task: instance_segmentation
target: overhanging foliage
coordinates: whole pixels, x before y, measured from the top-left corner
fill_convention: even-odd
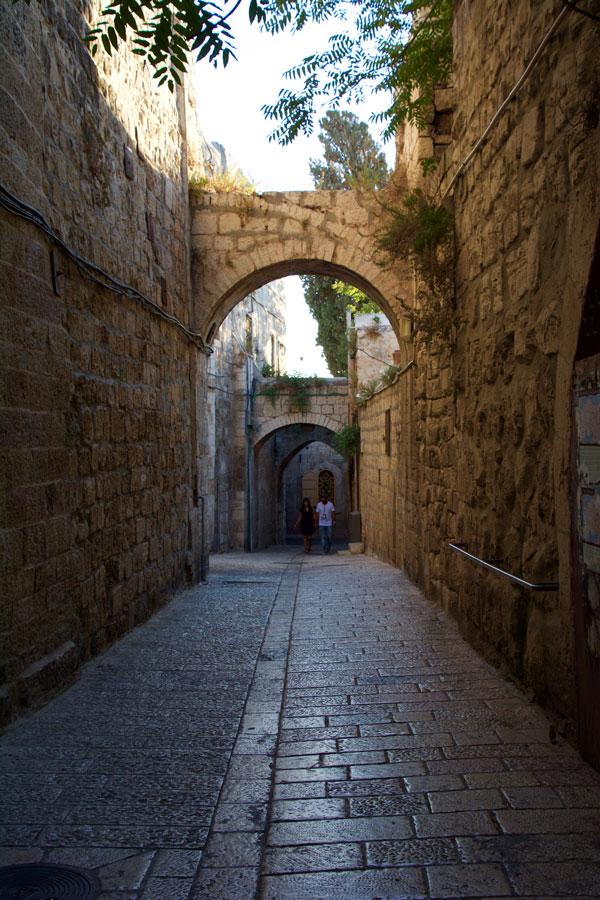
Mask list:
[[[387,109],[371,118],[384,126],[384,137],[392,136],[404,120],[422,126],[436,86],[447,79],[452,66],[452,0],[248,0],[114,0],[103,7],[99,21],[86,35],[93,55],[102,47],[110,55],[130,38],[133,52],[147,60],[156,79],[173,90],[187,69],[189,50],[198,60],[207,59],[215,65],[235,59],[234,34],[230,20],[236,9],[246,6],[250,22],[260,25],[276,36],[287,30],[294,34],[312,22],[338,20],[340,27],[325,51],[313,53],[285,73],[290,80],[303,81],[298,91],[282,90],[275,103],[262,106],[267,118],[278,123],[271,137],[286,145],[300,133],[311,134],[318,108],[363,99],[366,91],[387,92],[392,99]]]

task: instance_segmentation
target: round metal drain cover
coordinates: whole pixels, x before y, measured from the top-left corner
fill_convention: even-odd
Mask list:
[[[93,900],[98,892],[99,886],[93,874],[70,867],[47,864],[27,864],[0,868],[0,900]]]

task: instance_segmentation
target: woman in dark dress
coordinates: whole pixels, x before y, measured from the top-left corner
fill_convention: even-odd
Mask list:
[[[314,520],[314,511],[309,499],[305,497],[302,502],[302,505],[299,511],[298,517],[293,527],[294,533],[299,523],[303,540],[305,553],[309,553],[311,549],[312,539],[312,535],[315,527]]]

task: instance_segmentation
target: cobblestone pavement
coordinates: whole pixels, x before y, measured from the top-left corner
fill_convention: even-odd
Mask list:
[[[209,583],[191,589],[85,669],[80,682],[42,709],[19,722],[1,738],[3,817],[0,864],[51,862],[94,872],[104,900],[408,900],[412,898],[535,898],[539,900],[600,899],[600,777],[561,739],[550,742],[548,720],[462,641],[454,625],[427,601],[400,571],[366,557],[304,555],[289,547],[252,555],[232,554],[212,558]]]

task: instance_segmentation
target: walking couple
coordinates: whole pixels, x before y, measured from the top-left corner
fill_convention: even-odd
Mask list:
[[[332,529],[336,523],[335,507],[326,494],[322,494],[320,500],[314,510],[308,498],[304,498],[296,521],[293,527],[294,532],[300,523],[300,529],[303,539],[305,553],[309,553],[311,549],[313,532],[318,525],[320,531],[321,545],[324,554],[328,554],[330,550]]]

